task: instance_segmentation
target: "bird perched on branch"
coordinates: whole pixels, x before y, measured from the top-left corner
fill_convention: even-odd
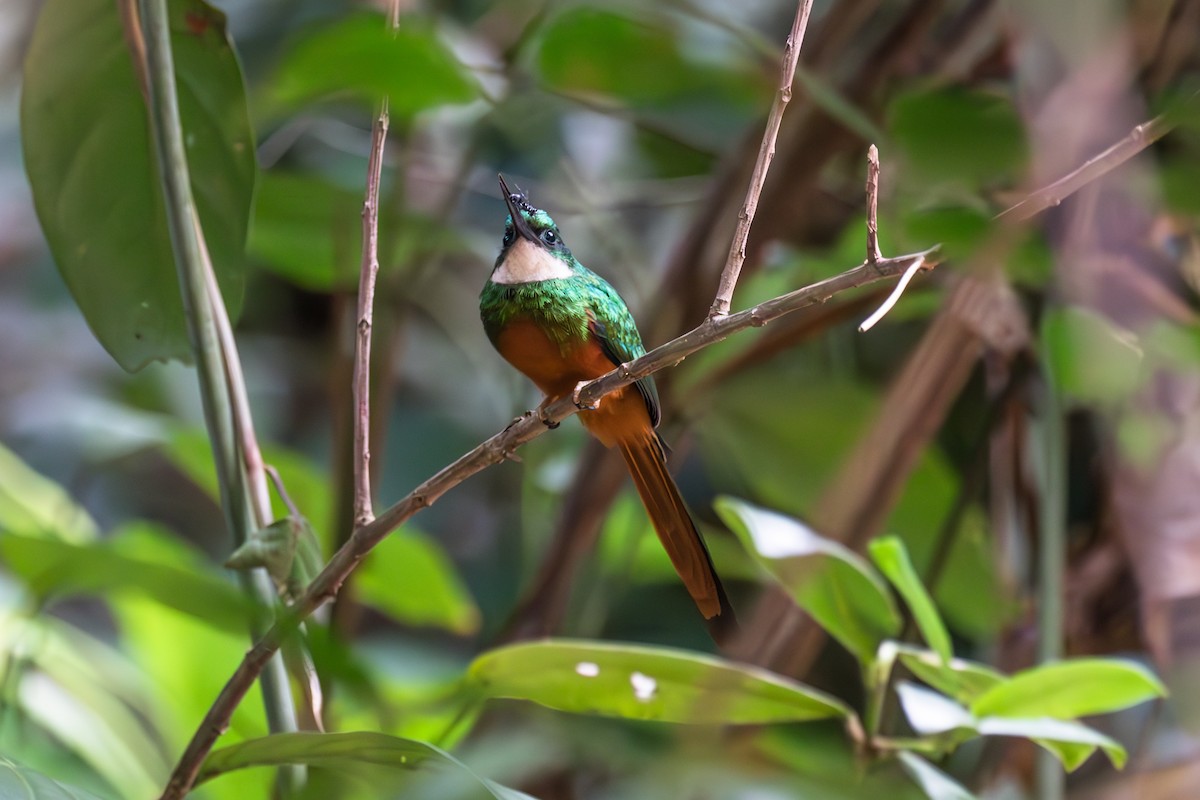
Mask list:
[[[645,353],[636,324],[623,300],[608,282],[582,265],[567,248],[552,217],[532,205],[523,193],[511,191],[501,175],[500,184],[508,211],[501,250],[480,298],[480,315],[489,338],[500,354],[546,394],[548,402],[569,395],[579,404],[578,387]],[[646,377],[601,398],[593,408],[581,407],[579,418],[586,429],[608,447],[618,446],[651,521],[675,568],[719,644],[737,628],[734,615],[708,551],[667,469],[665,447],[655,429],[660,419],[659,399],[652,377]]]

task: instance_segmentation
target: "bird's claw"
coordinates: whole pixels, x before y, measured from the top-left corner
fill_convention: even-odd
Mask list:
[[[584,404],[581,399],[581,394],[582,390],[590,381],[580,381],[575,387],[572,395],[572,399],[577,408],[584,410],[595,410],[599,408],[600,404],[600,400],[598,399],[589,405]]]
[[[553,430],[559,428],[561,423],[547,417],[547,411],[551,402],[551,398],[546,398],[536,409],[537,416],[547,428]]]

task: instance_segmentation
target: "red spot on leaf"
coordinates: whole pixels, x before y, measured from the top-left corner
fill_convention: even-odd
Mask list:
[[[209,16],[196,12],[190,11],[185,13],[185,23],[190,34],[198,37],[206,33],[212,21],[207,17]]]

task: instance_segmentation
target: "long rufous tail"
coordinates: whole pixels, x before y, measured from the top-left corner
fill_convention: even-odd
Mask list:
[[[717,574],[709,552],[686,507],[675,483],[667,468],[663,448],[654,430],[649,428],[617,442],[650,519],[671,561],[696,605],[709,624],[709,629],[718,644],[724,644],[728,637],[737,630],[736,618]]]

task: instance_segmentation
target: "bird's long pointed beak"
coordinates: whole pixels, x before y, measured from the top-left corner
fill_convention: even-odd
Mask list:
[[[509,187],[503,175],[499,173],[498,177],[504,200],[507,206],[517,233],[524,238],[534,242],[538,242],[538,237],[529,224],[519,207],[519,202],[523,201],[527,202],[523,192],[513,192]]]

